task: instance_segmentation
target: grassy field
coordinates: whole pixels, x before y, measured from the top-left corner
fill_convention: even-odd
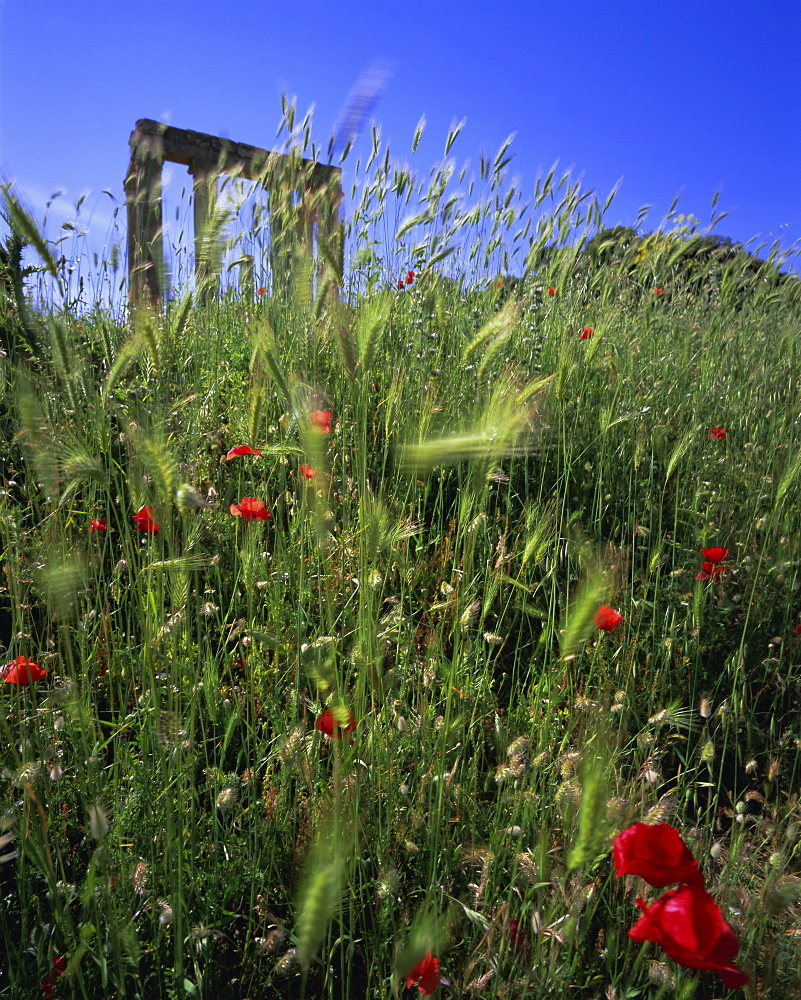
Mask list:
[[[582,253],[567,237],[603,210],[567,183],[537,182],[552,208],[522,236],[522,280],[504,278],[502,232],[512,231],[502,153],[488,169],[487,212],[449,208],[444,170],[433,171],[406,246],[380,195],[400,184],[387,168],[352,217],[347,268],[329,253],[311,299],[300,284],[272,297],[230,287],[220,301],[196,310],[189,294],[174,298],[165,315],[65,307],[68,280],[46,243],[39,247],[61,293],[47,308],[7,301],[0,404],[3,663],[13,664],[0,687],[0,997],[387,998],[406,994],[406,973],[430,952],[438,959],[443,997],[710,998],[727,994],[717,975],[685,968],[626,934],[640,915],[634,897],[657,898],[638,877],[613,874],[613,837],[636,822],[673,825],[698,860],[708,889],[739,940],[746,997],[801,997],[801,624],[801,300],[795,283],[739,258],[687,267],[693,234],[663,235],[616,252]]]

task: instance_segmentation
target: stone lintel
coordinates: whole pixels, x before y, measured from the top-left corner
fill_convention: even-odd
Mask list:
[[[190,173],[235,172],[247,180],[261,179],[269,168],[285,168],[292,165],[305,171],[305,179],[309,187],[318,187],[341,179],[341,168],[318,163],[313,160],[272,152],[265,149],[200,132],[175,128],[150,119],[139,119],[128,143],[133,150],[141,144],[146,145],[154,155],[166,161],[187,165]]]
[[[282,211],[269,210],[273,234],[273,270],[276,277],[284,270],[282,240],[287,220],[281,217],[289,210],[294,214],[297,236],[310,242],[314,226],[319,223],[327,239],[339,224],[338,210],[342,195],[340,168],[302,158],[297,151],[282,154],[200,132],[180,129],[149,119],[139,119],[130,137],[131,158],[125,185],[128,214],[128,252],[129,296],[132,306],[147,300],[153,308],[161,308],[166,280],[162,239],[163,221],[161,170],[165,161],[186,165],[194,183],[195,268],[199,287],[207,287],[209,277],[209,248],[203,246],[211,186],[219,173],[234,173],[245,179],[261,182],[268,191],[274,181],[279,191],[295,190],[302,196],[298,206],[282,205]]]

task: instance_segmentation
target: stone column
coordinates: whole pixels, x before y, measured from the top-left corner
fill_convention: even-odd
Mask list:
[[[215,298],[213,283],[214,267],[214,256],[208,238],[209,208],[216,182],[216,177],[206,164],[191,164],[188,170],[193,178],[193,208],[196,297],[198,304],[206,304]]]
[[[163,218],[161,173],[164,156],[160,135],[142,136],[136,129],[131,135],[130,144],[132,152],[125,184],[128,223],[127,244],[128,252],[129,300],[132,306],[146,304],[158,311],[162,309],[166,282],[163,246]]]

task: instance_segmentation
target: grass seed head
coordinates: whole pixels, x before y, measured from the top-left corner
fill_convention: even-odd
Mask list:
[[[131,879],[135,894],[140,896],[145,894],[148,890],[150,882],[150,869],[146,862],[140,860],[135,864],[131,874]]]
[[[475,600],[470,603],[465,609],[460,617],[460,625],[465,628],[470,627],[475,620],[481,608],[481,601]]]
[[[294,764],[299,757],[304,745],[305,732],[300,726],[296,726],[290,733],[278,749],[278,758],[282,764]]]
[[[643,822],[650,825],[668,823],[670,823],[675,811],[675,803],[668,797],[664,797],[646,813]]]
[[[101,804],[97,803],[88,808],[90,835],[97,841],[104,839],[110,830],[107,814],[104,808]]]
[[[265,955],[273,954],[278,948],[282,946],[286,939],[286,934],[281,928],[272,928],[266,936],[254,938],[254,942],[260,954]]]
[[[221,790],[216,797],[216,806],[221,811],[231,811],[236,805],[239,798],[239,792],[237,788],[229,786]]]
[[[11,781],[12,785],[18,788],[23,788],[27,785],[36,785],[40,783],[43,777],[43,769],[39,763],[35,761],[29,761],[21,764],[11,776]]]
[[[581,801],[581,784],[576,776],[572,775],[561,782],[556,792],[555,801],[560,805],[564,805],[569,804],[577,807]]]
[[[274,967],[274,974],[282,976],[288,976],[300,972],[300,964],[298,960],[296,948],[291,948],[281,956]]]
[[[163,712],[158,716],[156,731],[159,742],[164,746],[170,748],[180,747],[186,749],[189,745],[188,735],[174,712]]]
[[[517,860],[520,871],[529,882],[530,884],[534,885],[541,881],[539,874],[539,867],[534,854],[530,851],[525,851],[517,854]]]

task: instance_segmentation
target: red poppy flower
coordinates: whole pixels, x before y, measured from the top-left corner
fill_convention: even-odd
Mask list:
[[[27,686],[36,681],[42,680],[46,675],[46,670],[26,656],[19,656],[4,667],[0,672],[0,676],[5,683],[12,683],[21,686]]]
[[[262,296],[266,293],[266,287],[259,287],[257,290],[257,295],[261,297]]]
[[[726,987],[734,989],[744,986],[749,980],[747,975],[730,961],[739,952],[739,942],[710,895],[700,886],[683,885],[667,892],[649,907],[639,898],[635,901],[644,914],[627,933],[634,941],[654,941],[675,961],[684,967],[700,971],[713,971],[718,973]]]
[[[656,295],[660,295],[662,294],[664,289],[661,287],[659,287],[654,289],[654,291]]]
[[[591,339],[593,335],[594,331],[594,327],[585,327],[578,340],[584,340]]]
[[[348,734],[354,731],[357,725],[357,720],[351,711],[343,706],[338,706],[334,708],[325,708],[315,721],[315,728],[327,736],[341,740],[343,733]]]
[[[613,843],[613,854],[615,873],[618,877],[628,874],[639,876],[655,888],[663,888],[675,882],[703,886],[704,881],[696,860],[681,838],[677,830],[670,825],[637,823],[618,834]]]
[[[729,554],[729,550],[721,547],[713,547],[708,549],[700,549],[705,560],[710,563],[715,564],[721,563]]]
[[[795,626],[794,633],[797,635],[801,635],[801,623]]]
[[[160,527],[153,517],[154,512],[153,507],[148,505],[141,508],[137,513],[132,516],[136,530],[141,532],[152,533],[156,533]]]
[[[547,291],[547,294],[551,296],[556,294],[557,289],[554,287],[549,287]]]
[[[308,480],[312,479],[316,477],[316,471],[310,466],[306,464],[299,465],[298,471],[304,478]]]
[[[439,962],[429,949],[425,957],[412,968],[406,975],[406,989],[416,985],[421,994],[430,995],[436,992],[440,984],[439,967]]]
[[[266,508],[264,502],[256,498],[250,497],[243,497],[238,505],[234,504],[230,504],[230,513],[234,516],[242,516],[246,521],[265,520],[270,517],[270,513]]]
[[[107,531],[107,523],[106,518],[96,519],[90,519],[88,530],[88,532],[101,531]]]
[[[399,290],[403,290],[404,288],[404,283],[403,279],[398,279],[397,284],[397,289]]]
[[[509,935],[510,941],[514,949],[517,954],[524,954],[527,947],[526,935],[520,926],[518,919],[512,919],[509,924]]]
[[[319,410],[317,411],[312,411],[309,416],[312,427],[322,433],[331,433],[331,411],[325,411]]]
[[[597,627],[603,631],[612,632],[622,622],[623,617],[620,612],[602,604],[595,613],[594,618],[594,622]]]
[[[701,571],[696,574],[695,580],[705,580],[719,577],[726,572],[727,568],[724,564],[714,564],[707,561],[702,562]]]
[[[412,284],[415,278],[415,272],[411,270],[407,272],[407,275],[405,281],[406,285]]]
[[[53,959],[53,968],[49,978],[46,982],[41,984],[42,993],[45,998],[49,998],[54,996],[54,986],[55,982],[63,973],[67,967],[67,960],[62,956],[55,956]]]
[[[254,449],[246,445],[239,445],[229,450],[226,455],[226,459],[229,460],[240,455],[256,455],[261,457],[262,453],[258,449]]]
[[[711,439],[718,440],[722,440],[726,438],[726,431],[724,427],[713,427],[710,429],[709,438]]]
[[[700,571],[695,576],[695,580],[707,580],[715,578],[719,578],[722,574],[726,572],[726,565],[713,566],[711,563],[704,562]]]

